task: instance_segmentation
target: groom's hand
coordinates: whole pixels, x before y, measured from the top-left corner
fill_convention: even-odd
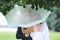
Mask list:
[[[22,29],[22,33],[25,34],[26,33],[24,28],[20,28]]]
[[[34,31],[34,30],[33,26],[27,29],[23,29],[22,27],[22,33],[24,34],[28,34]]]
[[[30,33],[28,29],[26,29],[22,28],[22,33],[25,34],[29,34]]]

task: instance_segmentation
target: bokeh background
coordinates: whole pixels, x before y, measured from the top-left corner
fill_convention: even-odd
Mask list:
[[[26,4],[32,4],[32,9],[36,6],[36,10],[38,10],[38,7],[37,6],[39,5],[40,8],[43,7],[49,11],[49,10],[52,11],[51,15],[47,18],[47,23],[50,31],[50,40],[60,40],[60,0],[50,0],[50,1],[47,0],[44,0],[44,2],[43,2],[40,0],[40,3],[38,2],[39,0],[36,0],[35,1],[33,0],[32,2],[31,0],[28,1],[28,0],[0,0],[0,12],[2,12],[4,16],[14,7],[15,4],[18,4],[19,6],[23,6],[25,8],[25,6]],[[18,29],[16,27],[2,27],[2,26],[0,26],[0,40],[16,40],[16,30]],[[47,2],[50,2],[47,4]],[[36,5],[36,4],[38,4],[38,5]],[[37,3],[35,4],[35,3]],[[44,3],[44,4],[43,4]],[[40,5],[39,5],[40,4]],[[34,5],[35,5],[35,6]]]

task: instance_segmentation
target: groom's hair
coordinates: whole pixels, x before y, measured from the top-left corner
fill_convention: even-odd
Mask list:
[[[40,24],[42,24],[41,22]]]

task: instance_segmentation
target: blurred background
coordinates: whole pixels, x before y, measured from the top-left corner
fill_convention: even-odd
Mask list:
[[[28,1],[28,0],[0,0],[0,12],[2,12],[4,16],[12,9],[14,6],[15,5],[18,4],[19,6],[23,6],[25,8],[25,6],[26,4],[31,4],[33,6],[31,7],[33,9],[35,6],[37,11],[38,10],[38,7],[37,6],[39,5],[40,8],[44,7],[46,9],[49,11],[49,10],[52,11],[51,15],[47,18],[47,24],[48,24],[48,27],[50,31],[50,40],[60,40],[60,0],[50,0],[49,2],[48,0],[44,0],[43,2],[42,0],[36,0],[35,1],[33,0],[32,2],[31,0]],[[0,26],[0,40],[16,40],[16,37],[15,37],[16,36],[17,27],[6,27],[6,26]],[[49,3],[47,4],[47,2]],[[38,5],[35,5],[38,4]],[[38,2],[38,1],[40,1]],[[35,3],[37,3],[35,4]],[[40,2],[40,3],[39,2]],[[44,4],[43,4],[44,3]]]

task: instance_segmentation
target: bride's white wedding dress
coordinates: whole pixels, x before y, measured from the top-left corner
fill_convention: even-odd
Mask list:
[[[33,33],[32,31],[30,35],[32,38],[32,40],[49,40],[49,30],[46,22],[43,22],[41,26],[41,30],[38,32],[36,28],[36,25],[34,29],[35,29]]]

